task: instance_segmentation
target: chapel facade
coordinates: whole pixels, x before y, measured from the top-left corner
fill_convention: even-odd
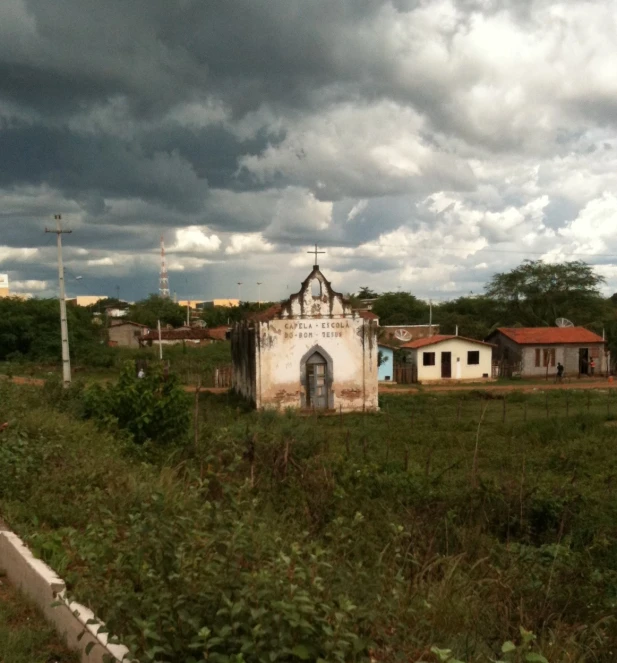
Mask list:
[[[363,411],[378,409],[378,365],[377,320],[363,318],[361,313],[354,311],[341,294],[334,291],[316,264],[298,292],[285,301],[252,318],[236,323],[231,333],[234,390],[259,408],[282,409],[290,408],[314,410]]]

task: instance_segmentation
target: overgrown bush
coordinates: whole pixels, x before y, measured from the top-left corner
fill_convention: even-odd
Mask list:
[[[166,444],[172,440],[181,441],[186,437],[189,421],[189,398],[180,385],[175,374],[165,375],[160,365],[151,365],[143,378],[138,377],[135,362],[126,362],[117,383],[103,385],[95,384],[88,387],[83,393],[83,417],[93,418],[101,422],[116,423],[119,428],[127,430],[137,444],[142,444],[148,440]]]

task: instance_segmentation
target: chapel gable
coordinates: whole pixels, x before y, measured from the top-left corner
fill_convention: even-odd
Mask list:
[[[291,296],[285,304],[281,313],[281,318],[292,317],[322,317],[348,315],[352,315],[352,309],[341,293],[334,291],[330,283],[316,265],[311,272],[303,282],[299,292]]]

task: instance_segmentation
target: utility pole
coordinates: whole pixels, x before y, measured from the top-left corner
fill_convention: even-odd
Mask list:
[[[432,337],[432,300],[429,300],[429,337]]]
[[[260,287],[262,283],[263,282],[257,282],[258,290],[258,308],[262,307],[261,306],[261,302]]]
[[[45,233],[57,233],[57,239],[59,286],[60,315],[61,329],[61,342],[62,354],[63,384],[64,388],[69,388],[71,383],[71,373],[66,305],[64,274],[62,251],[62,242],[61,238],[62,234],[70,234],[72,230],[62,230],[61,223],[61,215],[57,214],[53,216],[56,222],[56,230],[45,228]]]

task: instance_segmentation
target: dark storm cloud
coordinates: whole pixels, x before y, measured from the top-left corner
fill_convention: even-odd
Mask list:
[[[207,183],[199,178],[188,162],[175,152],[153,152],[147,155],[139,144],[104,135],[79,135],[66,130],[41,125],[33,126],[22,124],[4,129],[0,135],[0,186],[4,187],[27,184],[48,184],[74,197],[81,192],[96,192],[100,195],[118,198],[139,197],[169,204],[187,211],[197,211],[201,206]]]
[[[431,3],[424,0],[104,0],[3,0],[0,4],[0,144],[1,246],[7,247],[0,268],[19,279],[54,279],[53,237],[43,235],[43,220],[60,211],[76,232],[66,241],[69,269],[84,269],[83,289],[108,293],[118,284],[128,298],[156,290],[156,246],[163,231],[168,245],[184,246],[175,258],[184,271],[171,274],[191,296],[222,294],[228,281],[270,274],[273,261],[259,251],[290,253],[316,241],[328,248],[330,264],[351,279],[354,270],[388,274],[413,264],[434,279],[472,281],[495,261],[481,252],[456,264],[469,268],[448,277],[448,256],[437,265],[414,249],[417,240],[425,247],[507,236],[513,245],[542,224],[555,236],[592,201],[617,185],[611,147],[615,92],[611,76],[612,35],[602,29],[611,13],[601,0],[556,5],[550,0],[457,0]],[[389,233],[410,248],[392,261],[378,241]],[[525,224],[500,233],[509,213],[527,208]],[[257,249],[237,249],[229,233],[262,233],[245,245]],[[36,265],[16,248],[44,246]],[[336,250],[374,243],[352,258]],[[230,264],[207,265],[205,261],[224,257]],[[176,230],[193,227],[179,243]],[[592,222],[604,213],[596,203]]]

